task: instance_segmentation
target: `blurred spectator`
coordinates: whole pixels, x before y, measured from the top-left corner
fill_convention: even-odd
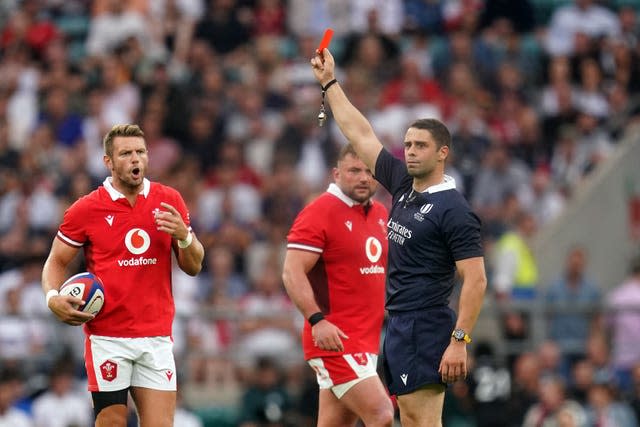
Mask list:
[[[39,367],[33,365],[40,361],[46,355],[47,343],[52,330],[45,317],[28,317],[21,311],[20,306],[22,291],[21,284],[9,289],[5,292],[0,313],[0,366],[20,366],[28,361],[28,368],[32,370]]]
[[[611,291],[607,297],[607,323],[611,328],[612,363],[616,371],[620,387],[625,390],[629,387],[630,375],[633,365],[640,362],[640,346],[636,345],[640,338],[640,256],[632,260],[630,267],[630,272],[626,280]]]
[[[536,355],[531,352],[523,352],[516,357],[512,367],[512,384],[510,397],[504,409],[507,414],[508,427],[522,427],[525,415],[531,406],[535,404],[538,398],[538,393],[540,377],[540,369],[539,362]]]
[[[540,228],[554,221],[564,210],[566,202],[565,196],[556,188],[549,170],[545,167],[540,166],[534,170],[531,180],[532,198],[527,208],[534,216]]]
[[[390,36],[398,36],[403,25],[404,7],[402,0],[352,0],[349,3],[351,9],[349,27],[352,31],[360,34],[369,32],[384,34]]]
[[[39,116],[38,125],[46,124],[52,129],[56,143],[62,144],[64,146],[72,146],[78,144],[83,140],[82,125],[82,118],[69,110],[69,95],[63,87],[50,87],[45,96],[44,107]]]
[[[251,227],[256,225],[260,212],[260,194],[252,182],[246,182],[255,178],[254,173],[242,163],[240,158],[235,157],[221,159],[212,171],[212,184],[201,192],[198,199],[197,218],[199,227],[204,231],[218,230],[227,224],[233,227],[244,227],[245,233],[251,231]],[[233,150],[233,142],[229,142],[229,149]],[[245,243],[240,243],[243,247]]]
[[[34,399],[32,408],[34,427],[54,427],[87,426],[93,423],[94,419],[90,394],[80,385],[76,383],[75,373],[73,369],[73,364],[69,359],[57,361],[50,369],[48,386],[45,392],[39,395]]]
[[[620,32],[620,24],[614,13],[610,10],[597,4],[594,0],[573,0],[573,4],[569,4],[559,7],[553,12],[547,33],[546,48],[549,54],[553,56],[570,54],[574,52],[576,35],[583,34],[595,42],[601,37],[610,36],[618,36]]]
[[[258,0],[255,6],[253,23],[252,28],[252,34],[257,37],[269,35],[278,36],[284,36],[286,32],[287,12],[286,3],[282,0]]]
[[[195,30],[196,22],[205,14],[205,0],[156,0],[149,2],[149,17],[152,23],[150,27],[156,43],[164,49],[171,69],[180,69],[185,66],[189,50]]]
[[[377,86],[382,84],[396,73],[396,69],[389,64],[394,64],[399,54],[399,47],[395,41],[389,37],[381,33],[373,32],[365,33],[353,33],[345,39],[344,53],[341,61],[346,69],[350,74],[355,73],[359,73],[361,78]]]
[[[561,349],[558,343],[552,340],[546,340],[538,345],[537,352],[540,370],[540,376],[542,379],[556,377],[561,379],[566,384],[569,379],[570,374],[566,368],[562,355]]]
[[[326,28],[330,27],[334,29],[336,38],[341,37],[350,31],[349,23],[350,13],[350,7],[349,2],[345,2],[341,0],[289,0],[287,6],[288,27],[293,35],[300,38],[308,36],[321,37]],[[306,52],[309,56],[314,51],[310,50]]]
[[[575,96],[575,101],[580,111],[588,112],[591,115],[600,119],[606,117],[609,112],[609,107],[607,99],[604,92],[602,71],[597,61],[592,58],[583,58],[579,64],[579,83]]]
[[[575,246],[569,250],[565,259],[565,267],[561,276],[557,278],[547,287],[545,299],[548,306],[551,310],[548,336],[559,344],[564,354],[572,358],[583,356],[586,352],[586,344],[591,328],[592,321],[596,319],[596,311],[599,307],[601,296],[601,291],[587,275],[588,256],[585,248],[581,246]]]
[[[632,408],[634,412],[636,418],[640,423],[640,362],[635,364],[633,368],[631,373],[632,387],[630,393],[626,396],[629,400]]]
[[[175,414],[173,427],[204,427],[203,421],[192,412],[185,403],[181,385],[179,385],[177,392],[177,405]]]
[[[574,361],[572,367],[571,378],[568,390],[568,396],[580,404],[585,407],[587,403],[588,394],[589,390],[593,383],[595,372],[593,364],[587,359],[581,359]]]
[[[530,213],[523,211],[517,215],[512,230],[505,233],[497,240],[494,261],[494,275],[493,280],[494,290],[498,299],[504,301],[531,301],[536,298],[537,293],[538,269],[537,264],[531,249],[531,240],[537,229],[537,224],[534,217]]]
[[[149,29],[144,14],[130,3],[128,8],[126,3],[119,0],[104,0],[95,5],[96,13],[91,19],[88,37],[86,43],[86,50],[89,55],[98,57],[113,53],[116,48],[120,46],[130,38],[137,38],[146,53],[152,54],[152,42]]]
[[[480,342],[474,345],[473,365],[470,376],[471,390],[473,397],[474,416],[477,427],[504,427],[509,426],[509,415],[505,408],[508,404],[511,393],[512,382],[510,370],[500,362],[490,342]]]
[[[299,338],[299,329],[296,323],[297,316],[295,308],[285,292],[280,276],[281,266],[274,260],[266,260],[260,274],[252,283],[252,289],[240,300],[239,309],[241,315],[238,327],[238,338],[237,345],[238,363],[244,366],[250,365],[261,357],[271,357],[283,367],[290,367],[301,361]]]
[[[196,111],[189,118],[186,138],[183,141],[183,147],[184,151],[193,155],[198,161],[200,165],[198,175],[210,174],[214,166],[218,161],[217,157],[222,136],[222,125],[220,122],[220,117],[212,117],[204,111]]]
[[[227,246],[220,245],[214,245],[207,249],[206,260],[206,273],[199,276],[202,283],[201,287],[206,297],[221,302],[231,302],[236,301],[246,294],[249,289],[247,282],[247,275],[238,273],[236,269],[235,261],[232,253]]]
[[[239,427],[287,427],[287,413],[292,406],[291,397],[284,386],[282,372],[275,361],[267,357],[260,357],[255,362],[248,381],[247,387],[243,395],[240,410],[241,417]]]
[[[593,370],[593,378],[615,378],[615,373],[612,368],[611,351],[609,344],[608,336],[596,331],[591,334],[587,342],[586,352],[587,360],[592,366]]]
[[[531,190],[530,171],[524,163],[511,157],[507,149],[503,144],[493,143],[486,152],[481,166],[476,175],[474,189],[471,198],[471,202],[474,208],[485,222],[489,222],[499,220],[503,204],[509,195],[514,195],[522,206],[528,206],[531,198]]]
[[[149,157],[151,161],[149,171],[150,178],[163,181],[169,173],[176,165],[182,153],[182,149],[177,142],[163,133],[162,126],[162,122],[160,113],[148,112],[141,118],[141,124],[145,133],[145,139],[149,153]]]
[[[575,425],[579,426],[584,424],[585,416],[583,408],[576,402],[566,397],[564,381],[558,377],[549,377],[541,380],[538,396],[538,402],[529,408],[526,414],[522,427],[527,427],[550,426],[559,425],[558,419],[559,413],[568,413],[574,421]]]
[[[481,16],[480,25],[481,29],[487,26],[495,25],[500,21],[506,20],[512,28],[519,33],[528,33],[534,29],[534,8],[531,0],[523,0],[516,2],[505,0],[485,0]]]
[[[453,156],[452,161],[456,166],[462,177],[466,194],[470,195],[474,193],[477,172],[491,143],[485,124],[479,116],[477,107],[470,105],[466,105],[456,109],[455,115],[450,120],[450,127],[452,135]]]
[[[587,409],[588,425],[599,426],[634,427],[638,427],[638,422],[632,409],[627,403],[619,400],[616,395],[616,390],[612,382],[615,383],[615,378],[596,378],[588,392],[588,404]]]
[[[4,427],[35,427],[31,420],[25,412],[13,406],[15,402],[19,399],[24,391],[24,383],[18,371],[14,368],[10,368],[3,366],[0,370],[0,425]]]
[[[132,80],[131,70],[128,69],[116,55],[110,55],[101,59],[99,68],[101,88],[104,96],[101,100],[102,102],[100,117],[101,123],[109,127],[122,123],[133,123],[139,112],[140,104],[140,89]]]
[[[250,36],[250,15],[248,10],[238,0],[208,0],[208,3],[205,14],[197,23],[194,38],[205,40],[215,52],[221,54],[227,54],[247,43]]]
[[[0,35],[0,48],[7,49],[13,46],[23,45],[31,49],[33,53],[41,55],[51,41],[60,36],[60,31],[47,17],[42,14],[41,2],[38,0],[23,0],[19,7],[12,15],[7,26],[5,26]]]

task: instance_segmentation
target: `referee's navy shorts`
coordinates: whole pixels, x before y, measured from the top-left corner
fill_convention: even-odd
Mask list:
[[[409,393],[429,384],[443,384],[438,370],[443,355],[451,340],[451,334],[455,326],[456,318],[455,312],[447,306],[439,306],[417,311],[389,313],[383,347],[383,370],[386,383],[391,394],[400,395]]]

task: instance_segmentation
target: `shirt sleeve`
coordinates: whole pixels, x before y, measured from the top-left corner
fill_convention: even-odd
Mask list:
[[[481,234],[481,223],[479,218],[470,209],[468,205],[460,204],[446,212],[444,220],[443,228],[446,240],[455,261],[474,257],[483,256],[483,252]]]
[[[387,150],[383,149],[379,154],[376,161],[375,172],[375,179],[389,191],[393,196],[401,188],[405,188],[412,180],[411,176],[407,173],[405,165],[403,161],[395,157]]]
[[[87,233],[84,225],[89,214],[85,206],[84,199],[80,198],[65,211],[62,222],[57,233],[57,237],[68,245],[79,248],[83,246],[87,239]]]
[[[323,218],[323,216],[316,213],[322,209],[314,204],[310,204],[299,213],[292,226],[287,237],[287,249],[296,249],[309,251],[322,254],[324,250],[326,239],[326,235]]]

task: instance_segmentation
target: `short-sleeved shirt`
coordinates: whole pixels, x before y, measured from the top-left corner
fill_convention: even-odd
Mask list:
[[[70,246],[84,249],[87,270],[97,275],[103,282],[105,289],[105,304],[96,318],[84,325],[86,333],[105,336],[133,338],[151,336],[170,336],[175,310],[171,287],[172,249],[172,238],[168,233],[158,230],[154,220],[154,212],[166,210],[159,203],[165,202],[175,207],[190,231],[189,216],[185,202],[176,190],[161,184],[144,180],[144,187],[133,206],[112,185],[108,177],[99,188],[77,200],[65,213],[56,237]]]
[[[378,353],[381,330],[384,313],[385,281],[387,254],[386,227],[387,210],[380,202],[373,201],[365,207],[350,199],[335,184],[331,184],[328,190],[304,208],[297,217],[288,235],[287,249],[309,251],[321,255],[318,261],[308,274],[316,301],[327,319],[339,327],[350,338],[343,340],[344,353]],[[313,345],[310,326],[306,321],[302,334],[305,359],[340,355],[335,352],[321,350]]]
[[[382,150],[376,162],[375,177],[392,195],[392,206],[388,224],[389,257],[386,308],[391,312],[413,311],[436,306],[447,305],[454,286],[455,261],[483,255],[480,230],[481,226],[480,219],[472,212],[468,203],[455,187],[455,180],[445,175],[445,182],[429,187],[423,192],[415,192],[412,187],[413,178],[408,174],[404,162],[394,157],[387,150]]]

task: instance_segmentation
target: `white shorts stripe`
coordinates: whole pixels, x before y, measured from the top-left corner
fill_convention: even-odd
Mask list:
[[[338,399],[339,399],[354,386],[363,380],[378,375],[376,370],[378,355],[370,353],[359,353],[355,354],[344,354],[340,357],[322,358],[314,358],[307,361],[316,373],[317,381],[320,389],[330,389]],[[344,377],[353,379],[338,384],[334,383]],[[330,367],[326,367],[325,360],[326,360]]]

